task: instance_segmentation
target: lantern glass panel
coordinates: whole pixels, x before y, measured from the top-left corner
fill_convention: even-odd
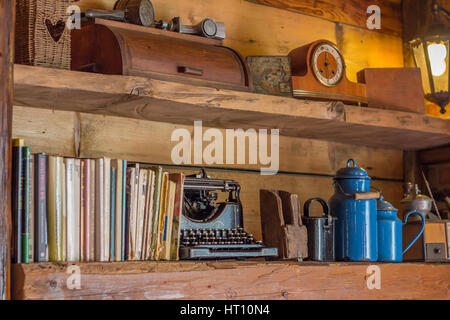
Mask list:
[[[431,42],[427,41],[427,47],[428,53],[430,60],[431,72],[433,80],[435,92],[448,92],[449,88],[449,40],[444,41],[436,42]]]
[[[420,68],[421,72],[422,82],[424,90],[424,94],[427,95],[431,94],[430,80],[427,61],[423,44],[421,41],[412,46],[412,48],[416,67]]]

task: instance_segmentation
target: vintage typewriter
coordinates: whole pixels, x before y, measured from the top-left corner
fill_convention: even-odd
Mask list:
[[[261,241],[256,241],[254,237],[243,230],[243,221],[242,206],[239,198],[240,186],[237,182],[229,180],[210,179],[203,169],[201,174],[186,177],[184,184],[184,201],[183,214],[180,218],[180,259],[215,259],[261,257],[274,257],[278,256],[277,248],[266,248]],[[228,192],[228,197],[222,202],[218,202],[218,195],[217,191]]]

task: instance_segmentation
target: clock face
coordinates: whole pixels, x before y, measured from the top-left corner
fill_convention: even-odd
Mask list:
[[[342,79],[344,74],[344,61],[342,56],[336,47],[330,44],[326,43],[321,43],[315,47],[312,56],[312,66],[313,72],[318,81],[324,85],[328,87],[332,87],[337,85]]]

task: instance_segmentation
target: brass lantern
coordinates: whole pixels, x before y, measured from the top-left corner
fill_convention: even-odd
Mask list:
[[[449,61],[450,53],[450,30],[449,25],[443,22],[440,17],[441,12],[448,20],[449,13],[438,5],[437,1],[433,1],[432,8],[433,15],[431,24],[427,31],[422,34],[418,39],[411,41],[411,45],[416,66],[420,68],[422,72],[422,77],[424,88],[425,98],[430,101],[440,106],[442,115],[446,112],[445,107],[450,101],[449,85],[450,83]]]

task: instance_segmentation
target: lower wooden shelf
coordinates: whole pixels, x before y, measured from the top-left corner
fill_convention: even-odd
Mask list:
[[[325,263],[303,262],[227,261],[190,262],[186,261],[169,262],[139,261],[138,262],[82,263],[49,263],[17,264],[12,266],[12,299],[185,299],[365,299],[439,299],[448,300],[450,296],[450,264],[403,263],[397,264],[375,264],[379,269],[381,289],[368,289],[368,282],[373,284],[374,275],[370,268],[371,263]],[[76,288],[76,279],[70,266],[79,266],[79,288]]]

